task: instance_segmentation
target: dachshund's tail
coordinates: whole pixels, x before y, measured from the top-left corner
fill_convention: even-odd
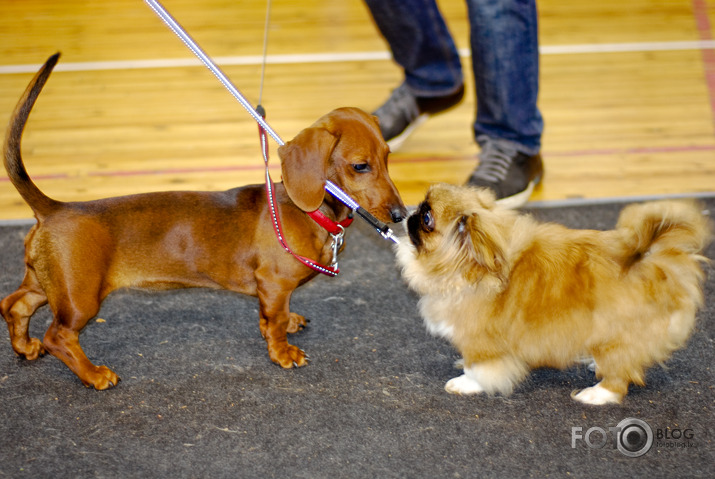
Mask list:
[[[46,196],[34,183],[29,176],[24,166],[21,154],[21,140],[24,128],[32,108],[57,62],[61,54],[57,53],[49,58],[31,81],[18,103],[11,117],[4,144],[4,163],[10,180],[25,201],[32,209],[36,217],[40,221],[55,210],[61,203]]]

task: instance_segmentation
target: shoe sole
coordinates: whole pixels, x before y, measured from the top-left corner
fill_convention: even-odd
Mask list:
[[[428,119],[432,115],[425,113],[423,113],[416,118],[403,132],[388,141],[387,142],[391,152],[396,152],[403,144],[412,133]]]
[[[541,182],[541,175],[531,181],[524,190],[511,196],[499,199],[496,202],[497,206],[503,209],[518,209],[526,205],[532,194],[535,188]]]
[[[518,209],[524,206],[530,198],[536,186],[540,184],[543,178],[543,166],[540,166],[539,171],[536,176],[532,179],[524,190],[511,196],[499,199],[496,202],[497,206],[504,209]]]

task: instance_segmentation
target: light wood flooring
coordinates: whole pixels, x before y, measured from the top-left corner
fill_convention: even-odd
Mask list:
[[[167,189],[222,189],[262,181],[262,164],[254,122],[205,67],[192,63],[195,58],[141,0],[104,0],[96,3],[77,0],[0,0],[0,124],[5,125],[15,104],[39,64],[55,51],[62,51],[61,61],[32,113],[23,142],[25,162],[32,178],[49,196],[68,201]],[[715,0],[540,0],[541,83],[540,106],[547,124],[543,144],[546,177],[532,199],[538,201],[715,192]],[[273,0],[269,33],[268,58],[263,100],[271,126],[286,140],[333,108],[350,105],[372,110],[401,82],[401,75],[360,0]],[[219,64],[249,101],[258,102],[266,0],[164,0],[164,5]],[[425,123],[391,159],[390,172],[407,204],[417,204],[431,182],[463,183],[476,164],[477,148],[470,133],[475,110],[468,55],[463,60],[470,94],[460,106]],[[0,219],[28,218],[32,215],[2,171],[0,175]],[[459,47],[468,53],[468,32],[463,1],[439,2]]]

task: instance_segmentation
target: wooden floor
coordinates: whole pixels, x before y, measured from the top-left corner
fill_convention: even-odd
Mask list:
[[[141,0],[105,0],[96,3],[77,0],[0,0],[0,122],[4,125],[33,72],[52,52],[61,51],[63,56],[31,116],[23,143],[26,166],[40,187],[52,197],[69,201],[165,189],[223,189],[263,179],[255,123],[203,66],[191,64],[193,56]],[[715,191],[715,0],[600,0],[596,2],[540,0],[541,78],[540,105],[547,125],[542,148],[547,176],[532,200],[660,195]],[[286,140],[332,108],[349,105],[373,110],[402,79],[360,0],[273,1],[264,100],[270,125]],[[164,0],[164,4],[224,70],[248,99],[257,103],[266,0]],[[426,123],[391,159],[390,171],[407,204],[417,204],[430,182],[462,183],[476,165],[477,149],[471,135],[475,98],[472,92],[459,107]],[[26,218],[32,215],[2,172],[0,176],[0,219]],[[468,33],[463,2],[442,0],[441,4],[458,46],[468,52]],[[463,61],[471,85],[468,56]]]

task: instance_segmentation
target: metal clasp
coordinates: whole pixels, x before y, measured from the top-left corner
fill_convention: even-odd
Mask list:
[[[331,268],[338,269],[338,253],[343,244],[343,239],[345,231],[342,225],[336,225],[340,228],[340,232],[337,234],[331,234],[332,242],[332,260],[330,264]]]

